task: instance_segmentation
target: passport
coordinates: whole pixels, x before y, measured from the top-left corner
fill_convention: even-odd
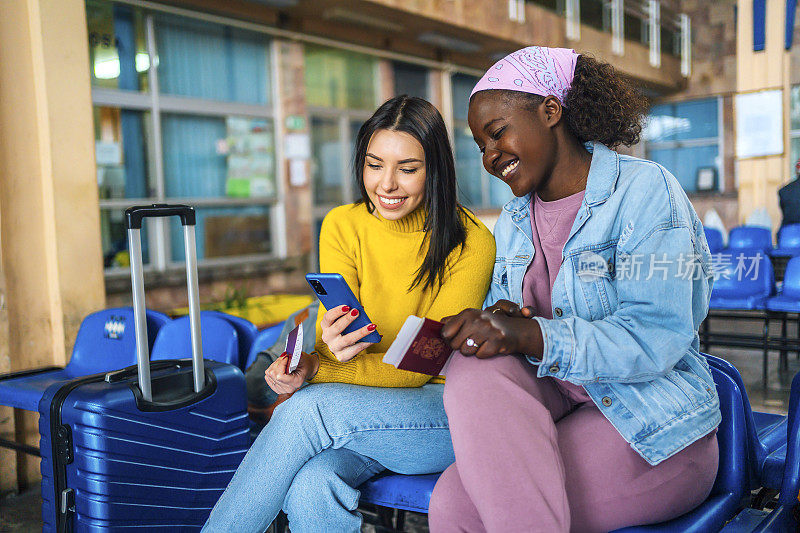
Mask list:
[[[406,320],[394,341],[384,355],[383,362],[394,366],[399,369],[436,376],[441,374],[442,370],[453,351],[445,340],[441,337],[442,323],[431,319],[418,317],[411,315]]]
[[[302,320],[295,328],[291,330],[287,337],[286,345],[284,353],[288,359],[286,367],[286,373],[291,373],[295,371],[299,363],[302,356],[303,338],[303,331]]]

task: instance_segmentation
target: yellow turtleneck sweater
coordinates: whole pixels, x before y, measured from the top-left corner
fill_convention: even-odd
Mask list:
[[[453,250],[447,260],[447,269],[442,285],[424,290],[418,285],[408,291],[427,252],[424,229],[425,211],[418,209],[398,221],[390,221],[369,213],[365,204],[342,205],[330,211],[323,222],[320,234],[319,252],[320,272],[341,274],[382,336],[381,343],[371,345],[348,362],[339,362],[321,339],[321,320],[325,310],[319,310],[316,327],[316,348],[320,362],[319,370],[312,382],[340,382],[360,385],[390,387],[419,387],[431,380],[431,376],[398,369],[381,361],[408,316],[413,315],[439,320],[468,308],[481,308],[490,283],[495,257],[495,243],[492,234],[477,218],[462,216],[467,232],[466,244]]]

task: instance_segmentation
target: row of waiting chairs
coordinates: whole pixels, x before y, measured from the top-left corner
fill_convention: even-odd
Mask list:
[[[709,314],[700,329],[701,347],[707,351],[713,346],[758,349],[762,351],[762,385],[767,388],[769,350],[780,350],[782,368],[788,368],[787,352],[794,351],[800,352],[800,339],[788,338],[788,321],[796,318],[800,326],[800,256],[789,259],[782,284],[776,284],[771,260],[759,250],[746,250],[741,252],[748,260],[759,261],[757,268],[743,274],[735,271],[735,262],[715,267],[717,278],[714,283],[710,300]],[[725,331],[721,333],[711,331],[711,321],[721,319],[726,321],[737,320],[756,321],[759,326],[759,334]],[[770,336],[770,322],[777,319],[781,325],[781,336]]]
[[[777,236],[777,246],[773,248],[771,231],[767,228],[754,226],[740,226],[732,229],[729,235],[727,248],[724,247],[723,234],[717,229],[705,228],[706,239],[712,254],[737,253],[743,250],[747,251],[758,250],[772,258],[775,277],[778,281],[782,281],[788,260],[793,257],[800,256],[800,224],[792,224],[781,227]]]
[[[752,413],[739,373],[728,362],[708,356],[720,398],[723,420],[718,432],[720,451],[720,467],[712,493],[702,505],[686,515],[664,524],[624,529],[628,533],[636,531],[717,531],[746,505],[750,489],[761,487],[779,488],[781,492],[780,508],[768,516],[759,509],[745,509],[724,531],[749,531],[757,524],[789,524],[791,506],[800,486],[800,442],[797,420],[800,391],[800,377],[793,381],[789,417]],[[84,373],[109,371],[135,363],[135,342],[132,328],[133,318],[130,308],[104,310],[87,317],[81,327],[70,362],[64,369],[41,372],[0,380],[0,403],[25,408],[29,406],[8,404],[3,387],[34,376],[60,372],[60,379],[70,379]],[[274,344],[280,331],[280,325],[260,333],[247,321],[217,312],[204,312],[201,316],[204,356],[246,368],[259,351]],[[361,485],[362,502],[400,509],[427,512],[430,494],[439,475],[410,476],[388,473]],[[164,315],[150,311],[147,316],[152,359],[191,356],[188,316],[173,321]]]
[[[69,362],[65,367],[47,367],[0,375],[0,405],[37,412],[39,401],[47,388],[56,381],[67,380],[98,373],[113,371],[136,364],[136,347],[133,312],[129,307],[104,309],[89,315],[82,321]],[[202,346],[204,358],[235,365],[243,371],[252,364],[258,352],[266,349],[276,342],[282,328],[281,324],[259,331],[254,324],[244,319],[216,311],[201,311]],[[189,321],[188,315],[174,320],[159,312],[147,310],[148,341],[151,361],[192,357]]]
[[[739,226],[732,229],[729,234],[727,250],[762,250],[765,254],[775,257],[791,257],[800,256],[800,224],[788,224],[779,230],[777,238],[778,242],[777,247],[773,247],[772,235],[770,229],[757,226]],[[712,254],[720,253],[726,250],[722,233],[718,229],[704,228],[706,239]]]

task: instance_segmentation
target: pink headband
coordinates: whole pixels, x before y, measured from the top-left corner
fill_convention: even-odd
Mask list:
[[[470,97],[479,91],[497,89],[509,90],[547,96],[552,95],[557,97],[563,105],[565,96],[573,80],[576,61],[578,54],[571,49],[530,46],[509,54],[490,68],[478,82],[472,91]]]

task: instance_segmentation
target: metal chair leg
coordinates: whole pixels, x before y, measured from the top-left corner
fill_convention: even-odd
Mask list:
[[[395,514],[395,509],[378,505],[375,505],[379,521],[381,525],[384,529],[392,532],[396,531],[394,518]]]
[[[769,345],[768,341],[769,321],[769,316],[765,315],[764,319],[763,338],[763,363],[762,386],[764,391],[766,392],[768,388],[768,365]]]
[[[780,361],[781,369],[785,371],[788,369],[788,361],[786,345],[787,339],[787,333],[788,329],[787,325],[788,319],[787,313],[781,313],[781,343],[782,347],[780,351]]]
[[[796,324],[796,337],[798,348],[796,356],[797,360],[799,360],[800,362],[800,313],[796,313],[798,314],[795,314]]]

